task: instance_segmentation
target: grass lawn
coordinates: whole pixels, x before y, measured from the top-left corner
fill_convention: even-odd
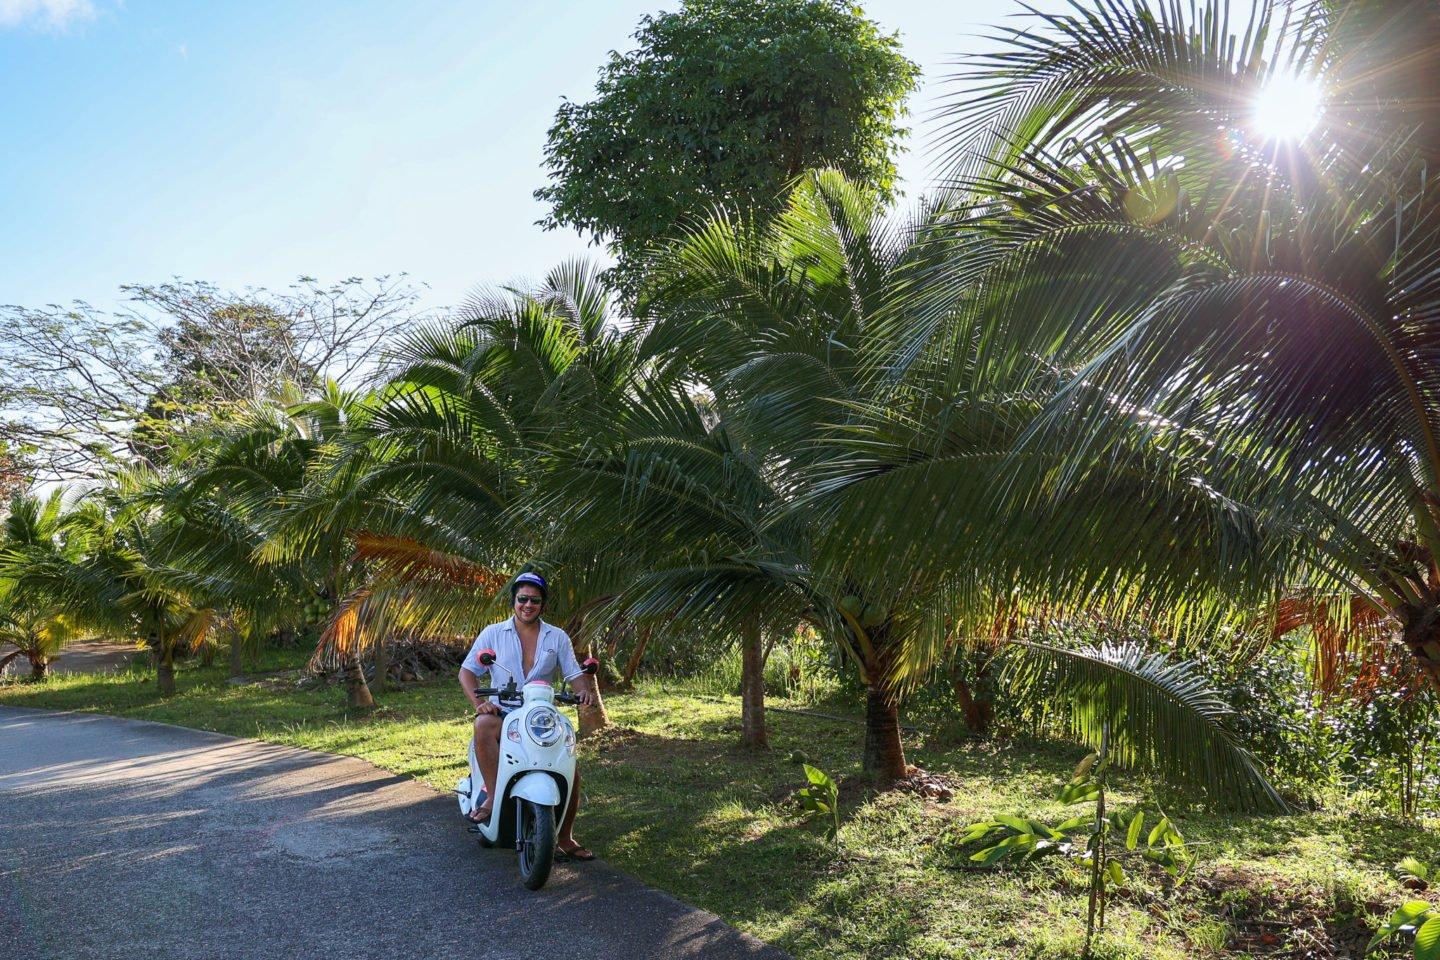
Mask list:
[[[1002,871],[975,870],[956,841],[966,824],[991,814],[1011,812],[1054,821],[1076,811],[1048,799],[1084,751],[1060,743],[999,741],[960,745],[910,742],[910,760],[953,783],[954,798],[942,801],[902,792],[874,795],[858,771],[859,725],[776,711],[769,713],[772,749],[755,756],[738,749],[738,701],[652,686],[606,701],[614,725],[583,746],[586,806],[576,834],[609,862],[807,960],[873,957],[1076,957],[1083,934],[1086,890],[1079,866],[1054,861]],[[1380,917],[1409,897],[1390,872],[1405,854],[1440,861],[1440,831],[1344,812],[1265,818],[1231,818],[1169,810],[1201,858],[1192,876],[1177,889],[1160,873],[1134,875],[1116,896],[1098,957],[1177,958],[1266,956],[1301,958],[1358,957]],[[285,679],[234,686],[218,668],[182,670],[176,697],[158,702],[148,675],[58,676],[42,686],[15,682],[0,686],[0,705],[95,711],[178,724],[357,757],[448,791],[463,772],[466,725],[462,697],[449,681],[385,692],[379,709],[366,715],[347,714],[338,688],[302,692]],[[791,794],[804,783],[793,750],[841,781],[842,826],[838,847],[801,816]],[[266,667],[294,665],[294,655],[270,654]],[[1136,793],[1115,797],[1121,805],[1141,799]]]

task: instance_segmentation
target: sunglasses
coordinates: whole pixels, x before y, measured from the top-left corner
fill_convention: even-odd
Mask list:
[[[514,601],[516,605],[533,604],[539,605],[543,602],[541,597],[529,595],[517,595]]]

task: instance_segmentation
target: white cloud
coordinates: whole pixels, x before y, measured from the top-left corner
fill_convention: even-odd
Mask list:
[[[34,23],[42,27],[53,29],[62,29],[73,23],[94,17],[97,11],[93,0],[0,0],[0,27],[12,27],[28,23]]]

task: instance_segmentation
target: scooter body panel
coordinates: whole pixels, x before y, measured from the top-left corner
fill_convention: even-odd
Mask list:
[[[515,797],[555,807],[558,821],[568,803],[575,772],[575,732],[569,721],[552,706],[554,693],[549,683],[532,683],[525,686],[523,705],[503,718],[500,739],[500,752],[496,778],[496,796],[490,818],[478,827],[480,834],[493,846],[507,846],[515,841]],[[465,816],[485,802],[483,779],[472,739],[468,752],[470,775],[461,779],[456,788],[461,812]],[[531,716],[542,711],[554,711],[558,719],[558,737],[551,744],[542,744],[532,733]],[[547,725],[540,723],[537,727],[543,731]]]
[[[541,805],[558,807],[561,799],[560,791],[552,775],[538,771],[531,771],[519,777],[509,791],[509,796],[522,798]]]

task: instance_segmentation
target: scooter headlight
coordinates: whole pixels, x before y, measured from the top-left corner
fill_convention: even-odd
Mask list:
[[[560,715],[553,707],[545,706],[534,710],[529,715],[527,721],[528,732],[532,740],[539,745],[548,747],[556,743],[561,737],[563,733]]]
[[[564,742],[568,756],[574,756],[576,753],[576,744],[577,740],[575,730],[567,718],[562,714],[560,718],[564,733]]]

